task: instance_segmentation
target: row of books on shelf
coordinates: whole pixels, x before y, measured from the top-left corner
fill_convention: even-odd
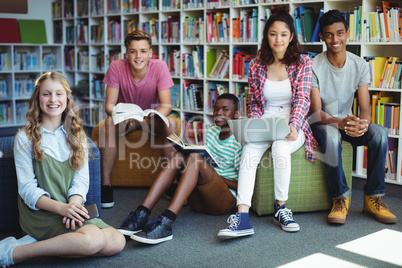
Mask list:
[[[46,70],[48,70],[56,68],[57,58],[57,54],[52,52],[44,52],[42,56],[42,68]]]
[[[91,55],[91,61],[92,71],[96,71],[103,72],[105,71],[105,54],[103,50],[99,52],[98,52],[95,54]]]
[[[63,22],[61,21],[54,21],[53,24],[53,42],[56,43],[63,43]]]
[[[230,26],[229,15],[228,13],[216,12],[207,12],[206,15],[207,19],[206,17],[207,26],[206,24],[207,35],[207,39],[208,43],[218,43],[227,42],[229,41],[230,31]]]
[[[89,43],[89,38],[88,25],[88,21],[86,20],[81,20],[76,26],[76,37],[77,43],[81,44],[85,44]]]
[[[16,121],[17,123],[21,123],[26,122],[26,114],[28,107],[29,104],[28,101],[18,101],[20,102],[16,102]]]
[[[37,60],[37,52],[20,52],[16,51],[14,54],[14,70],[33,70],[38,69]],[[42,67],[46,69],[53,69],[56,67],[56,63],[57,55],[52,52],[44,52],[42,58]],[[9,56],[7,52],[3,53],[0,53],[0,71],[5,71],[9,70]]]
[[[162,10],[175,10],[180,9],[181,1],[182,0],[162,0]]]
[[[104,26],[102,21],[100,24],[101,25],[92,25],[91,28],[91,38],[90,36],[91,43],[97,44],[95,43],[104,43]]]
[[[55,19],[62,18],[62,4],[60,0],[57,1],[53,2],[52,3],[51,9],[52,14],[52,18]]]
[[[257,7],[252,9],[240,9],[240,17],[232,18],[232,28],[233,26],[232,36],[233,42],[258,42],[258,30],[259,32],[258,23],[259,23],[258,18],[258,11]]]
[[[214,64],[210,70],[209,74],[209,78],[215,78],[219,79],[228,78],[229,76],[229,71],[230,61],[229,57],[228,52],[227,50],[222,50],[219,55],[216,59]],[[212,60],[216,57],[213,56],[216,55],[216,50],[214,49],[210,49],[207,53],[207,60]]]
[[[204,31],[204,24],[203,17],[185,16],[184,20],[183,21],[183,41],[186,43],[203,43],[204,41],[204,35],[202,34]]]
[[[170,88],[171,90],[171,102],[172,108],[180,108],[180,95],[181,97],[180,90],[180,81],[176,79],[173,79],[174,83],[174,85]]]
[[[247,104],[248,88],[248,84],[241,83],[237,83],[236,86],[236,96],[238,97],[240,106],[239,108],[241,113],[241,116],[247,118],[248,113],[247,110]]]
[[[0,52],[0,71],[5,71],[9,70],[9,54],[6,52]]]
[[[183,104],[185,110],[198,111],[202,111],[203,109],[203,88],[202,84],[201,84],[186,80],[186,81],[183,82],[184,89]]]
[[[8,98],[8,91],[6,79],[5,81],[4,79],[0,77],[0,99]]]
[[[104,76],[102,75],[98,76],[94,76],[92,82],[93,97],[100,100],[105,99],[106,95],[105,97],[106,92],[105,85],[103,82],[103,80]]]
[[[385,162],[385,178],[391,180],[396,180],[398,157],[397,158],[398,152],[398,145],[396,139],[390,138],[388,141],[388,148],[386,157]],[[358,175],[367,175],[367,150],[368,150],[367,146],[359,146],[356,150],[356,170],[355,170]]]
[[[75,27],[73,26],[66,26],[65,30],[66,34],[65,43],[68,44],[74,44],[75,42]]]
[[[73,47],[65,47],[64,52],[65,69],[70,70],[75,70],[75,48]]]
[[[182,74],[186,77],[203,78],[203,49],[199,46],[195,46],[192,51],[191,53],[183,53],[182,57],[183,57],[183,69]]]
[[[203,139],[204,127],[205,127],[202,116],[200,115],[193,115],[187,114],[184,116],[184,120],[183,124],[184,126],[183,139],[186,144],[193,145],[202,145],[203,143]]]
[[[204,5],[204,1],[202,0],[183,0],[183,8],[185,9],[202,8]]]
[[[105,1],[99,0],[90,0],[91,2],[90,1],[91,14],[94,15],[103,15],[104,13],[104,5]],[[128,1],[126,0],[125,0],[123,1]]]
[[[89,71],[89,52],[85,50],[79,50],[77,53],[77,69],[80,71]]]
[[[180,41],[180,25],[181,23],[178,17],[174,16],[169,16],[167,21],[162,21],[161,24],[161,32],[160,34],[162,43],[179,43]],[[158,34],[156,34],[156,37],[158,37]]]
[[[180,71],[182,68],[182,63],[180,59],[180,51],[181,50],[170,47],[164,47],[164,51],[162,53],[162,60],[166,62],[168,68],[171,75],[174,76],[180,76]]]
[[[8,124],[11,122],[12,118],[12,112],[10,103],[6,102],[1,102],[0,105],[0,125],[3,125]]]
[[[234,79],[248,79],[248,74],[250,61],[256,57],[246,49],[242,48],[238,48],[234,47],[233,50],[234,57],[233,60],[233,66],[232,75]]]
[[[104,0],[106,1],[107,9],[107,13],[111,14],[120,13],[120,0]]]
[[[324,13],[324,9],[320,9],[320,13],[317,16],[313,7],[304,6],[300,6],[295,9],[294,17],[294,21],[296,32],[298,36],[299,42],[320,42],[318,34],[319,30],[319,25],[318,21],[319,17]],[[270,11],[267,11],[268,19]]]
[[[108,23],[108,42],[111,43],[120,43],[121,41],[121,23],[117,21],[113,20],[109,20]]]
[[[85,124],[90,125],[95,125],[106,117],[106,115],[104,112],[104,108],[103,108],[99,105],[94,105],[90,106],[90,105],[85,104],[79,106],[79,114]]]
[[[32,94],[34,92],[35,86],[35,78],[19,78],[15,80],[14,85],[14,96],[17,97],[24,97],[29,98]]]
[[[28,52],[18,51],[14,51],[14,70],[35,70],[39,68],[37,60],[37,54],[36,52],[32,52],[26,51]]]
[[[370,86],[372,87],[394,89],[401,89],[402,67],[402,58],[396,57],[364,57],[369,64],[370,71],[371,77],[371,81]]]
[[[74,17],[74,0],[67,0],[63,1],[64,3],[64,17],[66,18],[70,18]],[[56,1],[57,4],[60,1]]]
[[[138,22],[136,20],[132,19],[130,20],[124,20],[123,23],[123,34],[124,38],[125,36],[133,31],[138,29]]]
[[[363,22],[362,33],[364,42],[398,42],[402,41],[402,35],[401,31],[402,23],[402,11],[399,7],[399,3],[387,1],[382,1],[382,5],[376,6],[376,10],[372,12],[365,11],[363,14]]]
[[[81,16],[80,17],[84,16],[88,16],[89,12],[88,0],[76,0],[76,4],[77,16]]]
[[[228,87],[228,85],[224,83],[220,83],[212,81],[208,81],[207,84],[208,92],[208,96],[207,103],[208,107],[207,107],[209,112],[213,112],[213,108],[218,96],[229,92]]]
[[[123,0],[123,4],[122,5],[124,13],[128,13],[137,12],[139,11],[139,1],[137,0]]]
[[[380,125],[384,127],[388,130],[388,134],[395,135],[399,135],[400,109],[400,104],[394,102],[393,96],[382,96],[379,94],[372,94],[371,99],[372,97],[372,102],[371,106],[372,112],[371,116],[372,118],[372,122]]]

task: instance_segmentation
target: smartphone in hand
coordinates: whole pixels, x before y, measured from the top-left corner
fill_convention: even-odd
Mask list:
[[[85,206],[86,210],[87,209],[89,217],[91,218],[87,219],[86,220],[94,219],[92,218],[97,218],[99,215],[98,208],[97,210],[97,205],[95,203]]]

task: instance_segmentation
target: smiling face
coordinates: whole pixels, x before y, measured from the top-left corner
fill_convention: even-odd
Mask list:
[[[213,118],[216,125],[220,127],[224,127],[228,126],[228,120],[235,119],[239,118],[239,111],[236,111],[236,106],[233,101],[234,100],[228,99],[223,99],[223,98],[217,100],[214,106],[213,113]]]
[[[50,120],[59,119],[61,122],[63,112],[65,111],[67,104],[67,93],[63,86],[57,81],[49,78],[43,81],[40,87],[39,96],[39,104],[42,112],[42,116],[43,120],[52,119]]]
[[[323,26],[323,33],[319,34],[322,41],[324,41],[326,45],[328,53],[338,54],[336,53],[346,52],[346,47],[347,39],[349,35],[349,29],[347,30],[342,22],[336,22],[332,24],[327,26]]]
[[[282,59],[293,37],[286,23],[281,21],[275,21],[271,26],[268,31],[268,43],[275,57],[279,59]]]
[[[128,46],[127,45],[126,57],[130,65],[132,74],[133,73],[141,73],[146,70],[149,59],[152,58],[152,50],[147,40],[132,40]]]

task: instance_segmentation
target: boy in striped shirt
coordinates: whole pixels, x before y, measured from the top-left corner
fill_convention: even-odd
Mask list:
[[[208,130],[206,142],[207,147],[220,167],[215,169],[210,166],[199,153],[193,153],[187,156],[177,151],[168,164],[155,180],[143,202],[135,211],[131,212],[121,225],[119,231],[136,241],[149,244],[157,244],[172,239],[172,225],[186,200],[194,211],[211,215],[221,215],[226,214],[236,206],[236,189],[242,149],[241,144],[236,141],[228,125],[228,120],[240,118],[239,102],[236,96],[232,94],[223,94],[218,97],[214,106],[213,117],[215,125]],[[173,182],[183,167],[184,169],[176,191],[168,208],[159,216],[147,224],[148,218],[153,207]]]

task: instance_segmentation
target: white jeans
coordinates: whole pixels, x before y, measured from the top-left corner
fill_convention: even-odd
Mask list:
[[[265,151],[272,145],[272,150],[271,148],[273,162],[274,174],[274,187],[275,199],[279,201],[286,201],[288,198],[289,185],[291,172],[291,154],[300,148],[304,143],[305,139],[303,131],[299,130],[298,139],[295,141],[277,140],[277,141],[266,143],[246,143],[243,147],[243,151],[242,155],[238,180],[237,199],[237,205],[246,205],[251,207],[251,201],[254,189],[256,172],[257,167]]]

